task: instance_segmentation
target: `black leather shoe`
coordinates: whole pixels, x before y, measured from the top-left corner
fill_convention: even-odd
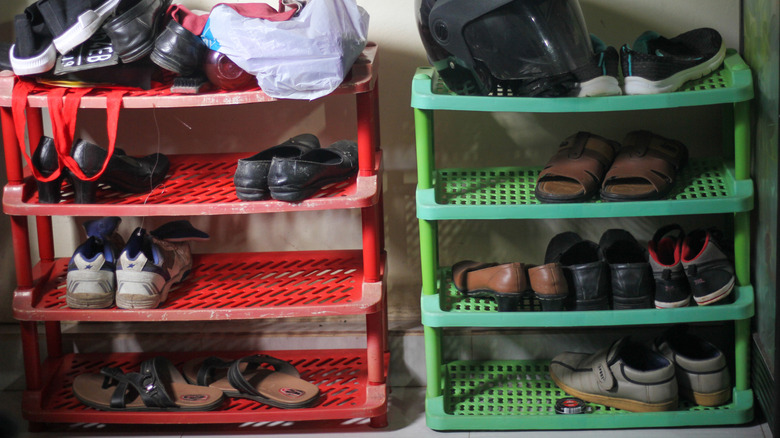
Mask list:
[[[59,167],[59,161],[55,145],[53,139],[47,136],[42,136],[31,158],[33,166],[36,168],[41,176],[47,177],[53,174]],[[48,182],[36,181],[39,195],[39,203],[46,203],[48,204],[59,203],[61,196],[61,185],[65,172],[62,172],[58,178]]]
[[[165,28],[155,41],[154,47],[150,56],[151,60],[160,67],[184,76],[194,73],[201,65],[208,49],[204,42],[197,36],[172,19],[168,23]]]
[[[141,193],[150,191],[164,180],[169,167],[169,160],[165,155],[157,153],[138,158],[127,156],[122,149],[116,148],[103,174],[95,181],[85,181],[78,178],[70,171],[70,178],[75,190],[75,203],[95,203],[97,184],[102,183],[107,185],[116,190],[129,193]],[[107,156],[107,150],[79,138],[74,144],[71,151],[71,155],[86,176],[91,177],[99,172]]]
[[[603,260],[609,265],[611,282],[613,310],[654,308],[653,300],[655,287],[652,271],[648,260],[646,251],[628,231],[620,229],[609,229],[602,234],[599,245]]]
[[[154,46],[155,40],[161,31],[166,11],[172,0],[122,0],[115,12],[115,16],[103,24],[103,29],[111,40],[114,50],[118,55],[122,62],[127,63],[133,62],[150,53]]]
[[[268,175],[272,160],[276,157],[285,158],[298,158],[306,152],[321,147],[318,138],[312,134],[300,134],[278,145],[267,149],[247,158],[239,159],[234,177],[234,183],[238,198],[245,201],[256,201],[269,197],[268,182]]]
[[[299,158],[274,158],[269,169],[268,184],[271,195],[275,200],[290,201],[299,201],[309,197],[326,185],[347,179],[357,171],[358,165],[358,152],[356,143],[348,140],[340,140],[326,148],[314,149],[304,154]]]
[[[569,298],[575,302],[567,304],[567,308],[580,311],[585,310],[607,310],[609,306],[609,288],[610,282],[608,266],[600,257],[598,245],[591,241],[584,240],[577,234],[573,232],[565,232],[557,235],[549,242],[545,257],[545,264],[559,262],[561,265],[569,287]]]

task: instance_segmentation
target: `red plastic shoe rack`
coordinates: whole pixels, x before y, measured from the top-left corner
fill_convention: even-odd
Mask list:
[[[17,287],[13,299],[13,315],[20,321],[27,386],[23,400],[23,415],[32,423],[222,424],[267,421],[297,421],[369,418],[374,428],[387,425],[387,377],[388,347],[381,175],[381,150],[379,145],[377,45],[370,42],[341,86],[332,94],[352,94],[356,100],[359,173],[352,179],[326,187],[312,197],[296,204],[270,200],[245,203],[237,198],[231,180],[240,154],[169,155],[171,166],[164,190],[142,195],[120,194],[99,188],[96,204],[75,204],[66,186],[60,204],[39,204],[34,181],[19,152],[11,109],[14,74],[0,71],[0,109],[8,182],[3,191],[3,210],[10,217],[16,264]],[[303,409],[280,409],[241,399],[231,399],[214,412],[106,412],[87,407],[76,400],[69,387],[76,375],[109,366],[135,371],[141,361],[155,353],[63,354],[61,321],[118,321],[141,322],[238,320],[339,315],[366,315],[366,349],[336,350],[164,353],[177,365],[195,356],[219,355],[230,359],[260,352],[290,361],[301,373],[302,377],[318,385],[324,397],[314,407]],[[103,216],[182,216],[252,214],[339,209],[361,209],[361,250],[303,251],[266,253],[194,254],[192,274],[172,290],[167,301],[157,309],[69,309],[65,303],[65,278],[68,259],[55,257],[51,216],[94,216],[97,204]],[[124,96],[123,108],[167,108],[270,104],[276,100],[259,90],[241,92],[156,96]],[[27,127],[29,140],[33,148],[43,134],[42,110],[47,104],[47,93],[39,91],[28,96]],[[32,260],[27,216],[34,216],[40,260]],[[106,108],[106,97],[89,95],[82,97],[80,108]],[[38,322],[45,322],[46,359],[39,352]]]

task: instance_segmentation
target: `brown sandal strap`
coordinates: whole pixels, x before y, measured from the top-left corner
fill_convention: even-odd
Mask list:
[[[600,136],[586,132],[580,132],[567,138],[560,146],[557,152],[548,162],[538,176],[537,185],[546,179],[559,178],[568,178],[576,181],[583,186],[586,192],[591,192],[598,189],[604,176],[612,162],[619,147],[617,143]]]
[[[629,178],[646,180],[659,192],[663,190],[665,186],[674,183],[677,172],[687,160],[687,149],[681,142],[665,138],[647,131],[635,131],[628,134],[621,150],[618,154],[612,166],[607,173],[604,182],[605,187],[615,181]]]

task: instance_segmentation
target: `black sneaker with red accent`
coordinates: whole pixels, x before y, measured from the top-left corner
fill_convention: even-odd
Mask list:
[[[678,224],[671,224],[659,228],[648,245],[649,261],[655,282],[655,308],[675,308],[689,306],[691,295],[689,286],[681,259],[682,245],[685,235],[682,227]]]
[[[694,299],[698,305],[709,305],[725,299],[733,290],[736,282],[734,265],[728,254],[732,252],[727,247],[723,239],[722,232],[716,229],[700,229],[692,232],[684,239],[682,250],[682,262]]]

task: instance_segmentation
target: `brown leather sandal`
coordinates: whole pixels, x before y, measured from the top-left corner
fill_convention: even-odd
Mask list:
[[[538,176],[535,191],[536,198],[542,203],[570,203],[587,201],[598,193],[603,179],[615,156],[620,146],[618,143],[588,132],[580,132],[567,138],[560,146],[557,152],[548,162]]]
[[[601,190],[601,199],[605,201],[629,201],[658,199],[667,195],[671,190],[675,182],[677,174],[682,167],[687,163],[688,153],[686,146],[681,142],[663,137],[648,131],[632,131],[626,136],[622,148],[605,178]]]

